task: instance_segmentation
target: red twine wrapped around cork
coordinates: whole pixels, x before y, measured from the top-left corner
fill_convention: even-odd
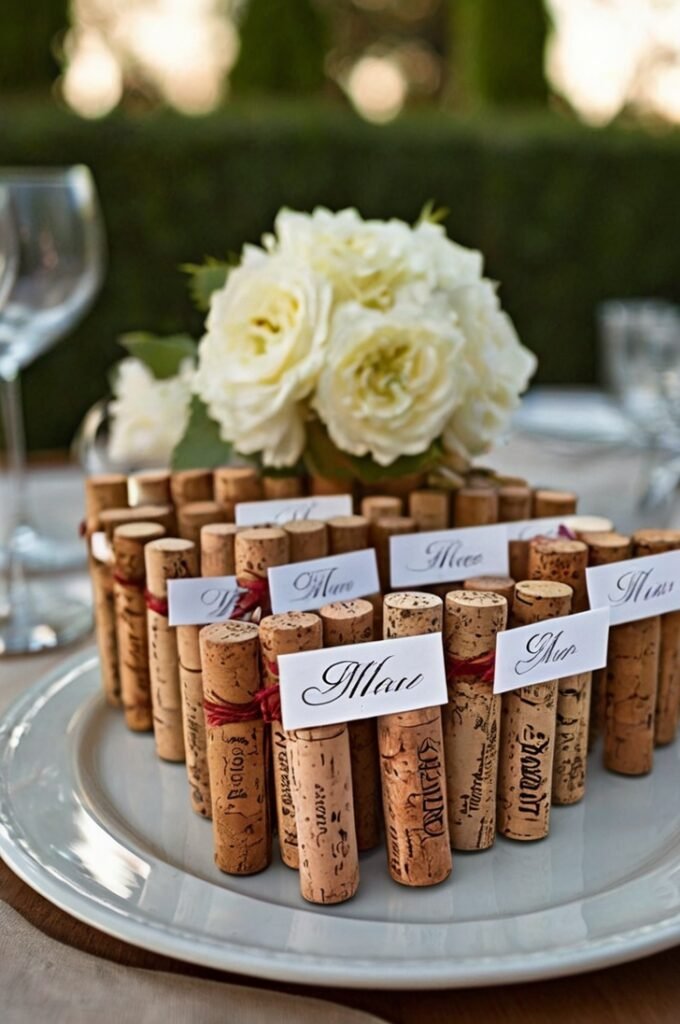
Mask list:
[[[128,579],[119,574],[114,572],[112,576],[113,581],[124,587],[136,590],[143,593],[145,588],[145,583],[143,579],[139,580],[132,579]]]
[[[166,598],[161,598],[154,595],[147,589],[144,593],[145,602],[148,609],[154,611],[159,615],[164,617],[168,617],[168,602]]]
[[[237,578],[237,585],[246,592],[240,595],[232,612],[230,618],[241,620],[252,616],[259,610],[263,616],[270,614],[271,609],[268,582],[266,578],[255,577],[257,578]]]
[[[465,659],[449,658],[447,662],[447,676],[450,681],[460,676],[473,676],[477,681],[489,683],[494,681],[495,665],[495,652],[493,651],[472,659]]]
[[[281,713],[278,684],[257,691],[252,701],[241,703],[234,703],[222,700],[214,701],[205,698],[203,704],[207,727],[220,727],[228,724],[246,722],[261,719],[266,723],[280,720]]]

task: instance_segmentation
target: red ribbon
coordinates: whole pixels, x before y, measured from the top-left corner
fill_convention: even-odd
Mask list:
[[[128,579],[115,572],[112,575],[113,580],[120,585],[127,588],[136,590],[140,592],[144,592],[145,585],[143,580],[138,580]]]
[[[87,524],[84,519],[79,522],[77,533],[78,532],[78,537],[82,538],[86,537],[87,533]]]
[[[234,703],[224,700],[213,701],[205,698],[203,703],[206,723],[207,727],[219,727],[229,724],[246,722],[261,719],[266,723],[280,720],[281,713],[278,684],[257,691],[252,701],[241,703]]]
[[[471,676],[481,682],[493,682],[495,670],[495,651],[472,659],[449,658],[447,664],[447,675],[450,682],[460,676]]]
[[[237,585],[246,591],[239,596],[230,619],[244,619],[257,622],[262,616],[270,614],[271,609],[268,582],[266,578],[255,577],[257,578],[237,578]],[[260,615],[256,616],[259,610]]]
[[[154,596],[147,588],[144,592],[145,603],[148,609],[154,611],[159,615],[164,617],[168,617],[168,602],[166,598],[161,598]]]
[[[570,529],[569,527],[564,524],[560,524],[558,528],[558,537],[565,539],[576,540],[577,536],[575,532]]]

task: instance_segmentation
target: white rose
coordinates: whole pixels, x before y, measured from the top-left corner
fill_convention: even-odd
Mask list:
[[[137,358],[125,358],[118,366],[113,387],[114,398],[110,405],[111,425],[108,449],[110,457],[121,464],[136,465],[146,464],[167,465],[173,449],[185,432],[188,422],[194,370],[192,359],[184,359],[177,376],[161,380],[155,378],[147,366]]]
[[[388,221],[364,221],[354,209],[346,209],[336,213],[318,207],[311,215],[284,209],[278,214],[275,225],[275,236],[265,237],[265,246],[286,256],[298,260],[326,277],[332,285],[336,302],[354,301],[371,308],[386,310],[393,306],[401,289],[417,280],[425,280],[427,267],[426,255],[413,245],[413,230],[405,223],[396,219]]]
[[[230,273],[223,288],[213,293],[204,336],[200,344],[195,389],[220,427],[221,436],[244,454],[262,452],[265,465],[286,466],[294,464],[304,450],[304,407],[300,403],[311,394],[324,361],[332,296],[330,284],[296,261],[250,249],[248,262]]]
[[[451,451],[459,452],[467,457],[472,457],[488,451],[495,441],[508,430],[512,414],[519,404],[519,398],[516,392],[501,386],[484,392],[469,392],[446,426],[443,437],[444,447]]]
[[[412,245],[414,252],[414,268],[418,269],[431,288],[448,292],[480,281],[483,267],[483,259],[479,251],[466,248],[450,240],[442,226],[428,221],[420,221],[413,230]]]
[[[422,453],[441,433],[469,382],[458,358],[465,341],[453,318],[434,304],[428,312],[417,306],[401,305],[384,314],[355,304],[348,304],[337,311],[333,320],[330,346],[313,404],[335,445],[342,450],[356,456],[370,454],[379,465],[388,466],[400,456]]]

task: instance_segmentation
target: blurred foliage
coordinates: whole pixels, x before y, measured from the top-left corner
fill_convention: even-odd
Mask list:
[[[18,92],[48,92],[59,72],[57,53],[60,38],[69,26],[70,0],[25,0],[10,12],[11,1],[4,6],[0,20],[0,90]]]
[[[231,90],[234,96],[269,93],[279,96],[316,93],[322,89],[325,79],[324,58],[328,45],[328,33],[325,19],[321,11],[312,0],[248,0],[243,19],[239,24],[240,48],[238,59],[230,77]]]
[[[548,28],[548,17],[543,0],[447,0],[450,13],[451,53],[449,61],[454,81],[454,90],[460,103],[502,107],[545,104],[548,92],[544,69],[544,57]]]
[[[109,273],[99,301],[80,328],[27,371],[25,386],[30,445],[42,449],[66,446],[86,408],[107,391],[107,370],[123,353],[114,340],[125,331],[201,334],[203,315],[194,308],[180,265],[201,263],[207,255],[221,260],[270,229],[279,206],[307,209],[321,203],[336,208],[355,204],[365,216],[416,219],[428,199],[451,210],[446,225],[452,239],[484,251],[488,275],[501,282],[501,297],[524,341],[540,355],[540,381],[588,382],[596,379],[594,308],[604,297],[650,295],[680,300],[680,276],[677,271],[677,218],[680,172],[680,132],[657,136],[620,129],[595,131],[545,114],[459,119],[437,111],[407,118],[377,128],[331,106],[230,107],[209,117],[188,120],[167,112],[136,118],[119,114],[93,124],[45,105],[14,102],[0,107],[0,164],[62,164],[82,161],[92,167],[99,188],[109,237]]]

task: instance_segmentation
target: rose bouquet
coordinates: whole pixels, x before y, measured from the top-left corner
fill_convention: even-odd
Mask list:
[[[236,454],[257,461],[265,472],[309,472],[368,481],[432,469],[451,455],[468,459],[486,450],[504,430],[535,367],[535,357],[521,345],[511,322],[500,306],[495,285],[483,275],[481,254],[451,242],[433,216],[424,215],[414,227],[400,221],[363,220],[356,211],[300,213],[283,209],[260,246],[246,245],[236,266],[214,262],[189,268],[194,296],[207,312],[205,332],[195,352],[185,337],[162,340],[135,336],[127,343],[132,356],[121,364],[114,386],[112,446],[119,457],[135,437],[156,438],[156,455],[163,430],[175,467],[222,464]]]

